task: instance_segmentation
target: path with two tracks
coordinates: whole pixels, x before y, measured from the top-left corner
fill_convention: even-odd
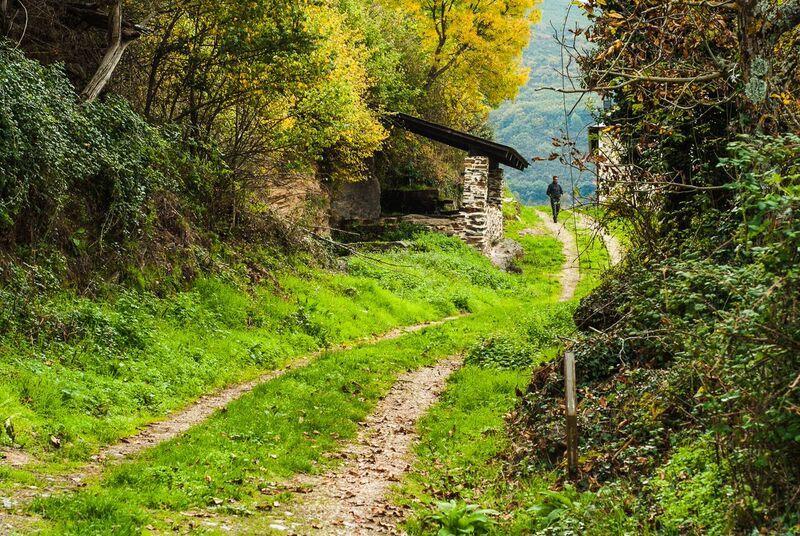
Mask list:
[[[330,473],[312,477],[303,475],[296,477],[287,487],[312,491],[298,498],[296,509],[287,516],[274,515],[260,520],[267,525],[261,528],[295,534],[395,534],[402,514],[391,506],[387,493],[393,484],[399,481],[410,466],[412,445],[416,439],[416,423],[438,399],[450,376],[461,365],[458,358],[450,358],[431,366],[402,375],[364,423],[357,439],[343,450],[343,464]],[[70,474],[43,477],[48,484],[43,488],[25,487],[2,499],[4,503],[22,506],[37,496],[74,491],[100,475],[110,466],[171,439],[208,419],[212,414],[260,385],[311,363],[318,353],[296,361],[284,369],[269,372],[251,381],[224,389],[215,394],[203,397],[184,409],[99,452],[90,463]],[[560,277],[562,288],[560,299],[565,302],[573,298],[580,279],[579,251],[575,236],[562,224],[552,223],[545,213],[538,212],[546,230],[562,242],[564,261]],[[374,344],[455,320],[456,317],[393,330],[381,336],[357,344]],[[0,529],[21,530],[32,519],[20,513],[0,513]],[[598,231],[606,246],[613,265],[621,260],[622,250],[618,242],[608,234]],[[594,221],[576,215],[578,226],[594,228]],[[8,457],[16,465],[22,466],[31,461],[24,456]],[[251,524],[243,533],[255,530]]]

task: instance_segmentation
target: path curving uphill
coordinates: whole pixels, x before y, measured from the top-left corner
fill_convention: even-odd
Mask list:
[[[560,279],[562,286],[560,301],[564,302],[571,300],[574,296],[580,280],[579,251],[575,235],[566,228],[563,223],[555,223],[550,216],[540,211],[536,211],[537,216],[541,219],[546,229],[558,239],[562,244],[562,252],[565,260],[561,270]]]
[[[547,230],[562,242],[562,252],[565,259],[561,273],[562,291],[560,301],[568,301],[573,298],[581,277],[580,272],[580,252],[576,240],[576,236],[562,222],[554,223],[551,216],[541,211],[535,211]],[[621,262],[624,256],[624,249],[618,239],[606,231],[598,221],[579,213],[571,213],[564,218],[574,218],[578,226],[591,230],[593,237],[599,237],[603,242],[609,256],[611,266],[615,266]]]
[[[611,234],[596,220],[579,213],[573,214],[580,226],[591,229],[593,236],[598,236],[603,242],[609,255],[611,266],[619,264],[624,259],[624,249],[618,239]]]
[[[411,447],[417,438],[416,423],[436,402],[446,386],[447,380],[460,366],[460,359],[451,358],[399,377],[386,397],[382,399],[371,416],[366,419],[356,441],[347,447],[343,454],[344,464],[332,472],[318,476],[302,476],[295,479],[293,487],[311,489],[310,493],[302,496],[291,514],[282,518],[272,518],[269,522],[273,530],[279,527],[291,534],[314,534],[334,536],[353,536],[379,534],[400,534],[396,526],[402,519],[402,513],[392,505],[388,493],[391,486],[400,480],[410,467]]]

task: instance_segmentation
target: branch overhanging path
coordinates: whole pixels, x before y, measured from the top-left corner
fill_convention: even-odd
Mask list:
[[[598,237],[602,240],[609,256],[611,266],[614,266],[622,262],[624,255],[624,248],[618,239],[607,231],[597,220],[588,217],[579,213],[573,214],[579,225],[592,231],[593,238]]]
[[[546,229],[562,243],[562,252],[565,259],[561,272],[562,293],[559,300],[564,302],[572,299],[575,295],[576,290],[581,278],[580,271],[580,251],[574,234],[562,222],[554,223],[551,216],[541,211],[535,211],[543,223]],[[619,241],[612,235],[604,230],[596,220],[577,213],[564,217],[569,218],[574,217],[577,225],[591,230],[594,236],[600,236],[608,252],[612,267],[621,262],[624,255],[624,251]]]

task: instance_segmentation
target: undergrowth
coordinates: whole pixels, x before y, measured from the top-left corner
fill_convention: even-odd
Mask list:
[[[797,415],[798,389],[797,236],[798,136],[789,136],[746,138],[729,146],[729,156],[720,163],[720,172],[735,179],[725,188],[730,210],[713,209],[702,195],[687,201],[681,214],[662,213],[664,219],[688,217],[689,227],[663,229],[660,242],[640,242],[621,268],[615,270],[578,308],[575,318],[581,333],[574,348],[578,363],[581,490],[545,528],[553,534],[569,532],[601,534],[609,519],[626,519],[614,529],[621,532],[678,534],[797,533],[800,522],[796,501],[800,472],[800,422]],[[520,474],[553,470],[563,462],[563,391],[558,362],[540,367],[511,419],[516,434],[515,464]]]

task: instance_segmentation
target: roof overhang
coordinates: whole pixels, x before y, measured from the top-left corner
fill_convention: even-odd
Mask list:
[[[461,150],[466,151],[471,154],[489,157],[492,161],[515,169],[524,170],[530,165],[527,160],[511,147],[482,138],[402,113],[397,113],[388,117],[391,123],[410,132]]]

